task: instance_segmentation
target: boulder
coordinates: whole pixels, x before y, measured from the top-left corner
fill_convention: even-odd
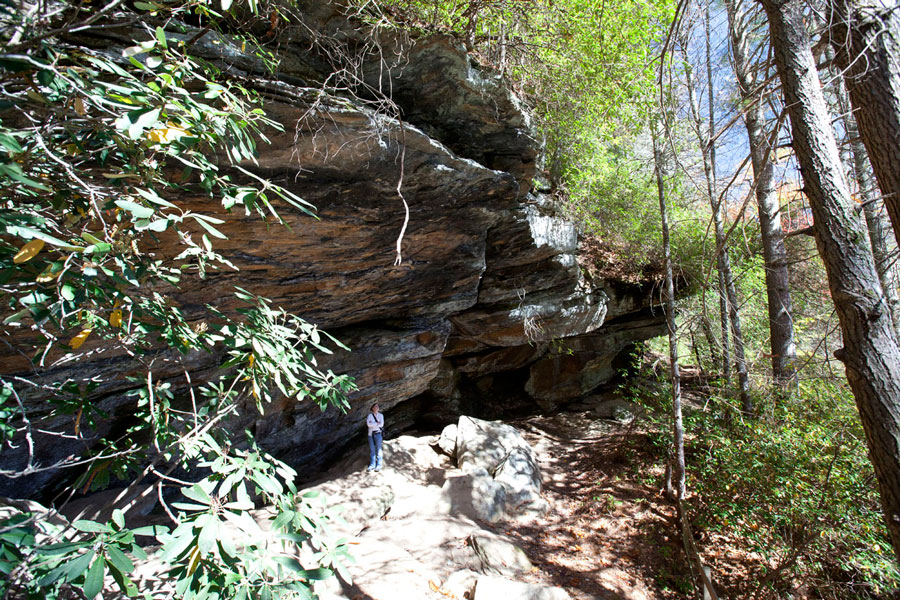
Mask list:
[[[512,576],[529,571],[534,567],[522,549],[510,542],[494,534],[481,530],[472,533],[467,540],[481,561],[482,573]]]
[[[473,600],[571,600],[571,596],[562,588],[538,585],[513,581],[502,577],[482,575],[477,579]]]
[[[460,475],[449,476],[442,487],[438,510],[450,515],[462,515],[475,519],[491,523],[495,523],[504,517],[506,513],[506,488],[501,484],[496,482],[487,470],[481,467],[472,467],[469,471]]]
[[[522,448],[530,451],[530,447],[515,428],[505,423],[487,421],[467,416],[461,416],[457,426],[456,448],[458,467],[464,471],[474,468],[483,468],[492,473],[514,448]]]
[[[314,589],[320,600],[350,600],[358,598],[385,599],[438,599],[442,597],[433,590],[438,589],[440,578],[430,565],[425,564],[416,557],[395,544],[374,540],[366,540],[352,547],[357,563],[346,566],[352,578],[352,584],[339,577],[332,577],[316,583]]]
[[[320,492],[325,494],[328,507],[341,506],[341,515],[346,522],[345,524],[334,524],[332,528],[340,535],[354,536],[371,524],[381,519],[391,507],[394,501],[394,491],[389,484],[364,472],[354,472],[342,478],[324,482],[305,490],[309,492]]]
[[[624,423],[629,423],[633,420],[638,409],[633,403],[617,398],[604,401],[596,405],[593,410],[594,415],[599,418],[615,420]]]
[[[540,468],[532,451],[519,447],[512,449],[506,457],[494,471],[494,481],[504,486],[506,491],[505,508],[506,512],[511,515],[519,515],[533,513],[541,514],[547,511],[548,503],[540,497],[541,483]]]
[[[443,429],[437,441],[437,446],[443,453],[452,458],[456,457],[457,424],[450,424]]]
[[[446,596],[460,600],[471,600],[473,596],[478,574],[468,569],[464,569],[455,572],[450,575],[441,587],[441,591]]]
[[[479,518],[492,522],[499,518],[498,512],[511,518],[543,513],[549,505],[540,497],[541,485],[541,476],[538,462],[531,447],[514,427],[500,422],[490,422],[464,416],[458,422],[456,440],[456,457],[460,469],[471,476],[467,482],[460,481],[453,484],[455,488],[447,491],[461,496],[481,490],[492,490],[488,501],[475,501],[473,506]],[[485,473],[492,477],[491,486],[483,478]],[[468,509],[470,505],[461,503],[458,498],[456,505]],[[503,490],[502,495],[496,492],[497,485]],[[501,506],[495,506],[494,501],[500,502]]]

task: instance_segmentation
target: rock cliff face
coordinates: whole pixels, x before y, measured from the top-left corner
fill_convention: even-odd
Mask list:
[[[250,426],[267,449],[291,463],[311,470],[357,439],[370,404],[377,400],[388,418],[388,436],[415,425],[438,426],[463,413],[495,418],[507,411],[550,410],[612,379],[614,360],[635,342],[664,333],[662,314],[649,312],[649,293],[639,287],[585,279],[576,259],[578,236],[574,224],[555,213],[551,200],[531,189],[539,150],[526,113],[498,77],[472,64],[460,44],[442,35],[412,42],[389,39],[397,64],[363,64],[371,85],[391,89],[401,120],[376,114],[363,99],[325,98],[312,87],[331,66],[299,36],[286,46],[283,72],[277,80],[259,80],[268,114],[284,125],[284,132],[261,150],[256,172],[286,187],[318,207],[318,219],[282,210],[289,229],[232,213],[221,228],[228,236],[219,251],[240,268],[238,273],[219,273],[182,290],[182,301],[200,317],[205,302],[227,310],[233,287],[238,284],[321,326],[353,350],[324,359],[328,369],[353,375],[358,385],[348,415],[284,400],[262,417],[249,412],[236,427]],[[309,6],[310,24],[337,38],[361,35],[327,5]],[[223,37],[207,48],[234,72],[254,73],[256,65],[227,58],[237,50]],[[48,476],[30,483],[0,481],[0,495],[25,495],[48,483]],[[395,243],[404,221],[404,205],[397,191],[398,183],[409,208],[408,227],[402,241],[402,263],[394,266]],[[112,414],[125,405],[119,389],[107,389],[103,401]],[[123,367],[107,357],[103,362],[79,369]],[[197,371],[207,367],[209,358],[195,357]]]
[[[363,67],[370,85],[391,90],[402,120],[379,117],[351,100],[310,111],[308,102],[293,100],[303,95],[282,83],[267,107],[287,131],[263,151],[260,171],[318,206],[320,221],[300,217],[292,223],[295,235],[244,221],[234,257],[242,273],[217,280],[223,290],[238,280],[321,325],[353,349],[326,361],[328,368],[353,375],[359,386],[347,416],[298,405],[283,406],[255,422],[256,433],[270,449],[294,464],[314,465],[354,439],[371,402],[378,401],[388,416],[389,434],[414,425],[438,426],[454,420],[460,413],[496,417],[508,412],[551,410],[613,379],[615,360],[636,342],[665,333],[662,314],[650,312],[647,289],[610,282],[585,280],[577,261],[578,235],[574,224],[557,214],[550,199],[532,189],[539,148],[525,111],[497,76],[472,64],[461,45],[448,37],[436,36],[421,40],[382,40],[400,60]],[[397,189],[403,159],[401,192],[411,208],[400,266],[393,265],[395,243],[405,215]],[[357,35],[353,29],[342,31],[331,13],[332,35]],[[306,56],[307,69],[322,64]]]

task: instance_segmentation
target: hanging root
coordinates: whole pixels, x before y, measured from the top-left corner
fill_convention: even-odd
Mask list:
[[[400,174],[396,189],[397,193],[403,204],[405,211],[405,218],[399,235],[396,242],[396,257],[394,262],[394,266],[399,266],[402,262],[402,242],[408,225],[410,212],[409,207],[402,193],[401,189],[404,178],[405,154],[405,131],[404,129],[401,142],[400,170]]]

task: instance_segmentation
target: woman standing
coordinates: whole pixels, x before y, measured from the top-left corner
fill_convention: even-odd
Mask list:
[[[370,461],[367,471],[382,471],[383,458],[382,447],[383,439],[384,417],[379,411],[379,405],[376,403],[371,406],[370,415],[367,415],[366,422],[368,430],[368,442],[370,454]]]

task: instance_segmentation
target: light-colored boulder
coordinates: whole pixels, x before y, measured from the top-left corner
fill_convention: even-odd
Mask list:
[[[346,566],[352,578],[351,584],[337,576],[316,583],[314,589],[321,600],[352,600],[356,598],[411,600],[437,600],[443,598],[437,591],[440,585],[439,576],[430,565],[425,564],[416,557],[395,544],[375,540],[363,539],[352,548],[357,563]]]
[[[474,594],[474,590],[479,574],[469,569],[464,569],[455,572],[450,575],[444,583],[440,591],[446,596],[460,600],[471,600]]]
[[[634,419],[637,412],[637,408],[633,403],[617,398],[604,401],[598,404],[594,408],[594,415],[603,419],[610,419],[625,423],[629,423]]]
[[[461,416],[458,423],[456,441],[456,455],[459,468],[465,471],[472,466],[485,468],[488,472],[493,472],[496,468],[506,457],[512,449],[517,448],[531,449],[515,428],[505,423],[486,421],[467,416]]]
[[[461,475],[448,477],[442,487],[438,510],[450,515],[463,515],[471,518],[493,523],[499,521],[505,514],[506,491],[503,485],[495,482],[486,469],[479,467],[471,467],[470,471]]]
[[[521,548],[497,535],[484,531],[474,531],[467,540],[481,561],[481,569],[482,573],[512,576],[517,574],[530,571],[533,566],[525,553]]]
[[[325,482],[310,488],[306,491],[317,491],[326,495],[328,507],[341,506],[340,515],[347,523],[336,523],[331,527],[338,535],[355,536],[372,522],[376,522],[388,512],[394,501],[394,491],[390,485],[366,472],[354,472],[343,478]]]
[[[477,579],[473,600],[571,600],[571,596],[562,588],[538,585],[514,581],[502,577],[483,575]]]
[[[480,529],[480,523],[470,518],[458,515],[434,514],[423,517],[412,516],[401,519],[394,519],[392,511],[386,519],[361,533],[351,548],[354,553],[359,548],[372,542],[384,543],[400,547],[420,562],[429,566],[436,573],[438,583],[445,580],[455,571],[466,569],[480,573],[482,563],[471,544],[466,543],[467,538],[475,531]]]
[[[540,468],[533,452],[520,447],[513,449],[494,471],[494,480],[504,486],[506,490],[505,510],[511,516],[536,513],[541,514],[547,510],[548,506],[547,502],[540,497],[541,481]]]
[[[437,447],[446,455],[454,459],[456,455],[457,433],[457,424],[450,424],[443,429],[437,441]]]
[[[503,423],[485,421],[463,415],[459,420],[456,436],[456,450],[458,466],[464,473],[475,474],[486,470],[493,478],[495,483],[504,489],[502,504],[499,509],[506,516],[513,518],[540,514],[546,511],[548,504],[540,497],[541,485],[540,467],[531,447],[514,427]],[[484,512],[478,518],[494,522],[492,506],[489,519]],[[498,498],[495,493],[491,498]],[[485,486],[484,481],[479,484]]]

